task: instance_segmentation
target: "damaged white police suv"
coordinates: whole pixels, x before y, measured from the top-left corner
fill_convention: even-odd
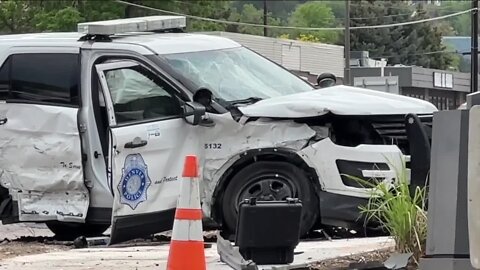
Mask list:
[[[184,159],[187,154],[197,154],[200,160],[201,201],[205,220],[231,232],[235,232],[238,203],[253,196],[259,200],[282,200],[289,197],[300,198],[303,204],[302,235],[319,226],[339,226],[354,228],[362,226],[358,206],[367,202],[371,189],[348,176],[360,177],[369,181],[395,182],[395,170],[407,165],[412,183],[424,180],[428,169],[430,128],[435,107],[426,101],[382,92],[340,85],[325,87],[313,86],[275,63],[226,38],[184,32],[186,18],[175,16],[155,16],[79,24],[77,33],[52,33],[0,36],[0,217],[3,224],[22,222],[43,222],[58,236],[99,235],[112,225],[110,244],[171,229]]]

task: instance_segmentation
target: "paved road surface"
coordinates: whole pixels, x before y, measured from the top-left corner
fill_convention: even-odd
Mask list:
[[[58,270],[81,270],[94,269],[111,270],[134,269],[165,269],[168,256],[168,245],[161,246],[137,247],[75,249],[67,251],[55,252],[9,258],[1,261],[0,269],[9,269],[14,270],[18,269],[31,270],[45,269]],[[301,254],[295,256],[295,264],[309,263],[311,262],[362,253],[392,247],[393,245],[393,239],[383,238],[365,238],[338,240],[331,241],[303,242],[296,248],[295,252],[301,252]],[[220,262],[215,245],[205,250],[206,254],[206,259],[208,264],[207,269],[212,270],[229,270],[230,268]]]
[[[13,240],[19,238],[23,236],[28,237],[28,236],[37,237],[41,236],[50,237],[54,234],[42,223],[20,223],[22,224],[0,225],[0,239],[6,239]]]

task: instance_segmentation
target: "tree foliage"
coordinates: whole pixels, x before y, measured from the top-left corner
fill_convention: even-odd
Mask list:
[[[461,65],[454,54],[439,53],[429,54],[446,49],[441,43],[441,35],[466,35],[470,32],[469,13],[435,22],[397,27],[376,29],[352,30],[351,35],[352,50],[368,50],[372,56],[386,56],[391,64],[419,65],[436,68],[449,68]],[[75,31],[78,22],[93,21],[162,14],[161,12],[124,5],[112,0],[0,0],[0,33],[18,33],[48,31]],[[469,8],[470,1],[443,1],[440,7],[429,5],[424,7],[420,6],[413,16],[415,10],[404,1],[392,0],[379,1],[367,0],[351,1],[351,26],[376,25],[387,24],[443,15]],[[161,0],[125,0],[130,2],[155,8],[203,17],[263,25],[263,13],[264,1],[252,0]],[[284,25],[300,27],[334,27],[343,25],[345,16],[345,2],[332,0],[318,1],[296,0],[267,0],[268,25]],[[268,36],[297,39],[312,42],[334,43],[343,45],[343,31],[310,31],[267,29]],[[263,27],[241,26],[191,19],[187,19],[187,31],[227,31],[257,35],[263,35]]]
[[[388,58],[389,64],[395,64],[416,65],[431,68],[446,69],[451,67],[455,63],[455,59],[454,55],[447,53],[440,53],[446,49],[442,42],[442,32],[439,26],[431,22],[421,23],[387,28],[371,29],[353,30],[351,34],[351,49],[369,51],[372,56]],[[427,13],[423,6],[419,5],[415,7],[410,6],[402,1],[380,1],[362,0],[355,2],[358,4],[352,10],[351,17],[356,19],[351,19],[351,26],[359,26],[389,24],[413,20],[420,20],[428,17]]]
[[[286,22],[293,11],[298,6],[296,5],[303,4],[309,0],[267,0],[267,10],[272,14],[270,15],[278,19],[283,22]],[[241,12],[243,7],[248,4],[252,5],[259,10],[263,10],[264,5],[264,1],[260,0],[239,0],[232,2],[232,6]]]
[[[235,7],[229,18],[229,21],[241,22],[248,23],[259,24],[263,24],[264,21],[263,16],[264,12],[263,9],[258,9],[252,4],[245,4],[238,12]],[[231,32],[235,32],[247,34],[258,35],[263,35],[263,27],[245,26],[241,26],[231,25],[227,26],[227,30]],[[281,25],[280,20],[272,16],[271,11],[267,15],[267,25]],[[278,30],[272,29],[267,29],[268,36],[278,36]]]
[[[323,27],[328,27],[335,26],[335,18],[333,14],[332,9],[324,3],[320,1],[312,1],[297,6],[295,10],[292,14],[289,20],[289,26],[306,27],[316,28]],[[316,31],[307,33],[317,38],[320,42],[332,43],[336,41],[338,37],[338,33],[333,31]],[[298,30],[294,30],[290,32],[292,37],[297,38],[302,34],[304,34],[304,31]]]
[[[32,2],[28,1],[14,0],[8,1],[0,1],[0,31],[3,33],[20,33],[29,31],[32,29],[33,21],[35,14],[37,14],[38,10]]]
[[[442,1],[442,6],[437,6],[433,5],[425,6],[429,15],[433,17],[434,16],[441,16],[469,9],[472,5],[471,1],[461,0],[456,0],[452,1]],[[447,34],[453,35],[468,36],[470,35],[471,18],[470,13],[466,13],[461,15],[453,17],[448,18],[440,22],[450,25],[452,32]]]

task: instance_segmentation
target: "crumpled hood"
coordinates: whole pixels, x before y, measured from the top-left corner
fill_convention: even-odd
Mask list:
[[[330,112],[339,115],[387,115],[412,113],[421,114],[430,114],[438,110],[433,104],[426,101],[414,98],[367,89],[340,85],[328,87],[328,88],[312,90],[313,91],[271,98],[260,101],[254,104],[241,107],[238,108],[245,116],[250,117],[292,118],[311,117],[323,115]]]

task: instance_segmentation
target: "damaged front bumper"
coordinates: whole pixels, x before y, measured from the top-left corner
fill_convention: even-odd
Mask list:
[[[418,186],[424,186],[428,177],[430,165],[431,116],[419,116],[411,114],[405,116],[405,133],[408,143],[408,150],[401,149],[396,145],[362,144],[355,147],[337,145],[330,138],[326,138],[305,148],[299,153],[310,166],[315,169],[322,187],[319,197],[322,223],[336,226],[349,227],[353,224],[358,225],[360,214],[359,206],[367,204],[374,191],[374,187],[379,183],[393,184],[400,176],[409,183],[412,191]]]
[[[330,138],[326,138],[321,141],[311,145],[299,152],[310,167],[315,168],[318,177],[323,191],[336,194],[363,198],[367,198],[371,196],[375,186],[378,182],[393,183],[399,172],[405,168],[406,161],[408,157],[404,156],[400,149],[395,145],[360,145],[355,147],[351,147],[336,145]]]
[[[428,177],[430,165],[430,148],[432,124],[432,115],[424,115],[406,114],[402,120],[397,117],[394,123],[387,119],[382,122],[373,125],[384,139],[384,144],[378,141],[374,144],[366,143],[353,146],[340,145],[328,137],[303,149],[300,153],[308,164],[317,170],[317,174],[324,191],[345,195],[360,197],[370,197],[373,186],[380,182],[391,183],[400,177],[408,182],[413,187],[425,185]]]

